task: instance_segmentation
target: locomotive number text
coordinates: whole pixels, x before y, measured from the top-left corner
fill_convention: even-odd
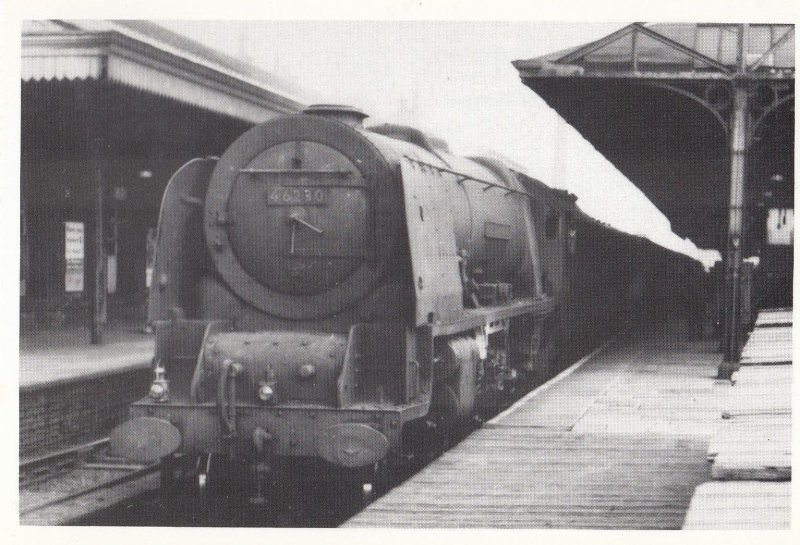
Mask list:
[[[267,193],[267,204],[270,206],[285,206],[308,205],[314,205],[323,206],[327,204],[328,196],[328,189],[317,187],[291,187],[275,186],[270,188]]]

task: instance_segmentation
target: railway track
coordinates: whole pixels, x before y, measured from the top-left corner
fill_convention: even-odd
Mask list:
[[[359,508],[356,504],[343,505],[335,486],[322,486],[309,475],[299,476],[298,489],[309,491],[280,509],[248,504],[233,497],[205,497],[183,496],[179,502],[173,497],[165,497],[161,488],[162,480],[159,463],[147,465],[133,464],[107,454],[109,439],[105,438],[38,457],[22,460],[19,465],[20,524],[27,525],[202,526],[307,526],[335,527]],[[314,488],[318,494],[309,493]]]
[[[20,509],[20,524],[43,525],[60,525],[72,523],[103,509],[109,508],[124,500],[157,488],[159,484],[158,464],[141,465],[128,463],[123,459],[108,456],[108,437],[38,457],[22,460],[19,465]]]
[[[22,460],[19,465],[20,521],[22,525],[199,526],[336,527],[364,507],[364,498],[343,494],[342,483],[319,478],[320,471],[301,468],[288,468],[296,480],[290,488],[296,495],[282,498],[283,505],[261,506],[238,502],[233,498],[211,498],[212,506],[192,495],[184,496],[180,502],[161,491],[161,464],[133,464],[108,455],[109,439],[104,438],[39,457]],[[397,474],[396,486],[427,464],[421,461]],[[464,435],[451,437],[456,444]],[[516,395],[507,402],[517,399]]]

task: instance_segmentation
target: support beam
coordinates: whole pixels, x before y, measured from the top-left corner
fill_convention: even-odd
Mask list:
[[[92,247],[93,245],[91,269],[93,280],[91,284],[90,320],[91,344],[102,344],[104,328],[107,318],[106,295],[107,285],[106,256],[104,240],[104,206],[105,172],[102,148],[104,140],[98,137],[91,143],[92,147],[91,166],[93,175],[94,203]]]
[[[104,194],[106,186],[108,155],[108,125],[107,121],[109,99],[107,85],[102,80],[88,83],[78,93],[79,109],[85,117],[86,150],[89,168],[88,173],[90,177],[89,182],[92,188],[91,235],[88,240],[88,307],[88,317],[90,333],[90,343],[95,344],[102,344],[105,324],[107,320],[106,296],[107,280],[104,223]]]
[[[729,219],[726,257],[725,314],[724,361],[719,370],[719,378],[729,378],[738,366],[742,341],[741,289],[744,201],[746,177],[746,163],[748,124],[748,87],[746,78],[740,77],[733,80],[733,106],[731,114]],[[748,25],[740,25],[739,40],[738,76],[745,76],[747,68],[745,49],[747,42]]]
[[[731,158],[730,175],[729,221],[726,258],[726,316],[725,361],[732,364],[738,363],[741,346],[741,279],[745,180],[748,89],[740,84],[734,87],[733,108],[731,126],[731,144],[730,148]]]
[[[794,26],[792,26],[776,41],[753,63],[747,67],[747,71],[751,73],[757,70],[768,57],[772,53],[786,42],[794,33]]]

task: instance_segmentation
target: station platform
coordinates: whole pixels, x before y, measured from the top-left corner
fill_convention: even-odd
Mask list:
[[[509,408],[416,474],[343,524],[347,527],[466,528],[582,528],[681,529],[694,489],[711,478],[706,449],[719,415],[720,391],[730,388],[730,382],[715,379],[721,359],[714,341],[687,341],[685,324],[672,322],[645,334],[616,339],[577,363]]]
[[[62,382],[129,370],[138,367],[148,367],[154,352],[154,338],[152,334],[143,333],[141,323],[127,322],[113,322],[106,327],[103,345],[93,345],[89,344],[87,328],[79,326],[62,327],[57,330],[44,330],[23,333],[20,337],[20,352],[19,387],[23,390],[52,385]]]
[[[106,328],[103,345],[91,345],[88,341],[88,332],[85,327],[68,326],[53,330],[26,332],[20,336],[19,370],[20,422],[20,457],[24,459],[96,439],[105,435],[127,415],[128,405],[145,394],[151,379],[150,363],[154,353],[154,337],[142,331],[141,323],[113,322]]]
[[[714,433],[707,452],[713,480],[696,488],[684,525],[684,529],[789,529],[791,524],[791,498],[792,356],[792,309],[771,309],[761,311],[743,349],[739,368],[732,376],[732,386],[721,400]]]

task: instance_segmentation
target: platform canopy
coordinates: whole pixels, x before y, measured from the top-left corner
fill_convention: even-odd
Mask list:
[[[753,24],[748,26],[743,63],[746,73],[739,71],[739,24],[659,23],[655,24],[633,23],[599,40],[544,56],[512,62],[524,83],[545,100],[627,176],[667,215],[678,235],[691,238],[698,246],[724,249],[729,185],[729,120],[732,109],[732,82],[746,77],[752,97],[751,124],[753,130],[749,176],[756,182],[779,173],[787,185],[793,183],[793,154],[788,151],[793,141],[794,25],[784,24]]]
[[[245,61],[226,55],[148,21],[35,20],[23,22],[21,66],[21,214],[22,218],[21,311],[32,326],[58,314],[79,320],[89,314],[91,342],[100,343],[107,316],[139,316],[149,283],[148,269],[162,195],[172,173],[194,157],[220,156],[231,143],[254,124],[304,109],[304,101],[295,87]],[[65,228],[71,231],[80,258],[67,257]]]
[[[663,79],[704,79],[723,78],[735,71],[738,61],[737,31],[739,24],[723,24],[657,23],[651,24],[633,23],[597,41],[535,58],[514,61],[514,65],[525,80],[558,77],[632,78]],[[794,78],[794,26],[789,24],[752,24],[750,28],[746,59],[754,75],[763,78]]]
[[[581,46],[532,59],[513,61],[522,80],[589,140],[664,212],[678,235],[691,238],[698,246],[719,249],[725,255],[725,362],[738,362],[741,335],[742,273],[743,256],[757,256],[765,247],[766,211],[786,212],[793,207],[794,145],[794,24],[720,24],[676,23],[654,24],[633,23],[599,40]],[[729,377],[730,367],[719,373]]]
[[[252,123],[261,122],[278,112],[288,113],[302,109],[303,100],[297,91],[271,74],[147,21],[79,21],[42,20],[25,22],[23,26],[22,81],[57,80],[105,80],[176,100],[194,106]]]

